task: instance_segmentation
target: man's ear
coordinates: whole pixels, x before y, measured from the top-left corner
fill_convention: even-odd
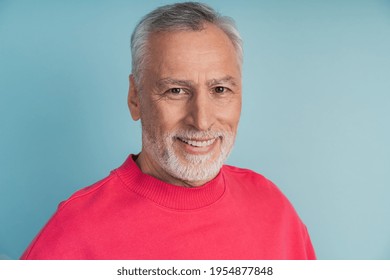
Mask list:
[[[138,90],[136,86],[133,74],[132,73],[129,77],[129,82],[128,101],[127,99],[129,109],[131,114],[132,118],[136,121],[140,119],[140,99]]]

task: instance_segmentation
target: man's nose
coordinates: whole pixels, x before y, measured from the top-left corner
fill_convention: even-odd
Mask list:
[[[208,92],[204,91],[196,92],[189,103],[189,114],[188,116],[189,120],[189,124],[195,128],[200,131],[206,131],[210,129],[213,125],[215,121],[215,108],[213,108],[213,101]]]

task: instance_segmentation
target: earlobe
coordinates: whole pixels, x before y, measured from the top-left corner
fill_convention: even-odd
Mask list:
[[[129,83],[128,100],[127,100],[130,113],[134,121],[135,120],[136,121],[140,119],[140,103],[138,90],[136,86],[133,74],[132,73],[129,77]]]

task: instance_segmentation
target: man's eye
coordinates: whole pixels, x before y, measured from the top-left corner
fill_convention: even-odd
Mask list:
[[[168,92],[173,94],[176,95],[184,93],[184,91],[180,88],[172,88],[168,90]]]
[[[186,98],[189,96],[189,92],[187,89],[183,88],[170,88],[164,92],[164,96],[169,99],[172,99],[177,100]]]
[[[218,94],[225,93],[227,90],[227,88],[220,86],[216,87],[214,89],[215,94],[216,93],[220,93]]]

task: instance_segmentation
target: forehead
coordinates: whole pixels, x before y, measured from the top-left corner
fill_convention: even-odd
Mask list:
[[[164,31],[153,32],[149,38],[152,43],[165,38],[169,38],[173,37],[178,38],[182,37],[195,42],[198,40],[202,40],[206,38],[210,40],[210,42],[215,43],[213,40],[218,41],[222,46],[227,44],[233,46],[233,45],[229,38],[224,31],[217,26],[213,24],[209,23],[204,23],[202,27],[198,29],[194,30],[190,29],[180,29],[176,30]]]
[[[234,46],[230,39],[221,29],[214,25],[210,24],[205,24],[203,29],[197,31],[185,30],[166,32],[157,32],[150,35],[147,47],[149,66],[150,70],[162,70],[161,67],[176,69],[192,67],[199,70],[203,67],[205,71],[210,67],[214,68],[221,67],[227,68],[232,67],[239,67],[238,55]]]

